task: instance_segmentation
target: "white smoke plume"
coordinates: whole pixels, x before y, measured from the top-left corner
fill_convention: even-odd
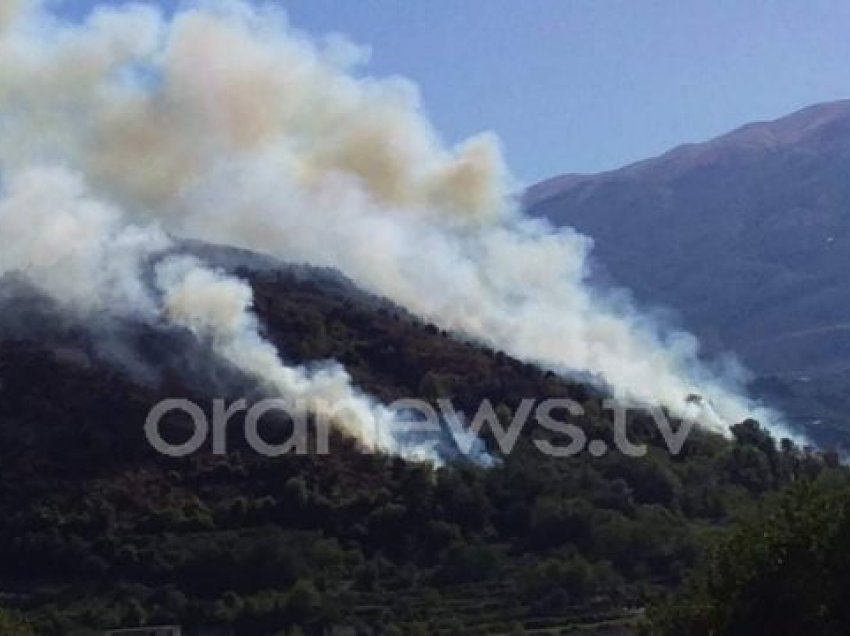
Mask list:
[[[23,273],[29,282],[64,305],[75,310],[97,312],[107,310],[117,313],[131,312],[149,318],[155,318],[157,309],[142,280],[142,267],[144,258],[168,247],[171,241],[156,224],[143,227],[128,224],[118,209],[90,197],[81,178],[61,168],[33,167],[5,180],[0,191],[0,236],[3,240],[0,255],[0,277],[11,272]]]
[[[274,347],[259,335],[257,322],[251,310],[254,294],[246,283],[210,269],[191,257],[163,255],[173,242],[155,225],[142,227],[129,223],[118,208],[97,201],[87,192],[81,178],[58,168],[31,168],[16,175],[0,193],[0,237],[4,237],[4,249],[0,256],[0,277],[11,272],[24,274],[29,282],[68,309],[82,313],[105,312],[114,315],[132,315],[155,323],[164,318],[171,325],[182,327],[211,342],[213,351],[250,377],[255,377],[273,394],[285,400],[293,413],[300,408],[335,424],[369,448],[417,459],[440,460],[432,445],[408,446],[398,440],[395,414],[355,390],[345,369],[332,363],[312,369],[284,365]],[[156,293],[144,282],[143,265],[150,259],[156,259]]]
[[[337,37],[317,42],[294,30],[276,8],[235,0],[198,2],[168,18],[147,4],[96,8],[82,24],[63,23],[35,4],[0,11],[0,175],[13,175],[38,162],[54,162],[80,174],[103,199],[116,202],[143,227],[155,222],[172,235],[236,245],[296,261],[338,268],[368,290],[387,297],[441,327],[561,372],[582,371],[598,375],[621,396],[665,405],[678,415],[688,415],[694,406],[685,397],[700,393],[711,406],[700,414],[704,424],[719,430],[750,415],[772,418],[740,394],[728,380],[714,375],[698,364],[696,340],[683,333],[665,334],[628,307],[595,294],[586,285],[586,259],[592,243],[585,237],[522,217],[507,193],[514,189],[495,137],[484,134],[453,148],[446,147],[427,121],[414,86],[401,78],[377,79],[361,74],[365,51]],[[242,361],[275,384],[272,354],[260,341],[256,352],[269,363]],[[4,244],[26,228],[0,226]],[[173,314],[198,329],[190,310]]]
[[[163,294],[163,310],[170,322],[188,328],[201,337],[210,338],[215,352],[244,372],[261,380],[270,391],[284,399],[290,412],[309,413],[337,426],[369,449],[398,454],[418,460],[440,461],[433,445],[408,446],[398,441],[396,415],[353,388],[350,376],[340,365],[324,365],[311,370],[283,364],[275,347],[260,337],[255,316],[250,311],[253,300],[252,290],[246,283],[211,270],[190,257],[171,257],[157,265],[157,283]]]

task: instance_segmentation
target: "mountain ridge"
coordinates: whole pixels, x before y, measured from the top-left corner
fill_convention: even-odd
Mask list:
[[[538,205],[551,196],[555,196],[583,183],[601,178],[636,177],[660,165],[669,169],[684,161],[709,163],[717,158],[717,153],[734,150],[742,151],[764,149],[775,149],[799,143],[808,135],[812,135],[835,124],[850,125],[850,98],[806,106],[788,115],[769,120],[761,120],[744,124],[728,132],[704,141],[683,143],[661,154],[597,173],[566,173],[545,179],[528,187],[524,194],[524,203],[528,206]]]
[[[541,456],[531,441],[546,432],[522,432],[515,450],[489,469],[461,459],[440,467],[367,452],[342,435],[331,436],[332,455],[262,456],[239,443],[244,423],[237,414],[228,428],[228,453],[216,456],[207,444],[189,457],[173,458],[156,454],[142,435],[145,413],[156,401],[176,395],[191,398],[208,411],[215,392],[227,401],[253,395],[257,386],[211,354],[190,332],[163,325],[116,325],[128,349],[161,372],[139,376],[135,367],[115,366],[90,346],[104,331],[85,316],[63,314],[31,290],[0,293],[4,317],[13,306],[19,319],[0,324],[0,559],[2,601],[25,612],[41,634],[60,635],[156,622],[182,624],[190,634],[199,627],[228,627],[245,634],[277,633],[294,625],[317,636],[342,625],[370,635],[379,624],[417,633],[450,634],[495,624],[501,629],[577,628],[612,620],[630,634],[647,590],[663,591],[677,584],[700,551],[707,524],[718,532],[741,512],[797,475],[818,474],[826,468],[818,455],[775,440],[751,421],[734,427],[735,440],[693,429],[680,456],[669,455],[649,413],[631,413],[631,440],[648,444],[649,453],[639,461],[613,451],[600,459],[585,453],[570,459]],[[341,275],[307,266],[274,266],[245,252],[213,247],[192,250],[250,282],[264,334],[285,359],[307,364],[335,358],[348,369],[357,386],[386,402],[415,394],[431,401],[444,396],[468,414],[486,397],[500,410],[515,408],[523,398],[571,398],[586,407],[578,423],[590,438],[613,444],[613,424],[597,389],[559,377],[497,351],[459,340],[348,285]],[[163,421],[163,436],[186,439],[186,421]],[[286,421],[263,424],[268,439],[290,432]],[[481,436],[498,452],[490,433]]]
[[[784,393],[803,392],[804,400],[768,396],[783,401],[795,421],[829,420],[843,428],[850,427],[849,405],[843,398],[836,410],[817,405],[811,392],[819,377],[834,388],[840,377],[843,384],[850,373],[850,333],[847,328],[850,304],[845,282],[850,253],[850,99],[810,106],[777,120],[751,123],[704,143],[683,145],[659,156],[596,175],[564,175],[531,187],[525,200],[528,211],[557,225],[569,225],[594,239],[595,276],[631,290],[641,303],[670,309],[675,320],[699,337],[708,356],[734,352],[760,377],[774,377],[785,384]]]

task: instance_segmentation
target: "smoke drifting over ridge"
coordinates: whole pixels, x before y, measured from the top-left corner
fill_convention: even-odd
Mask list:
[[[698,415],[705,425],[719,429],[750,415],[772,419],[738,392],[732,380],[714,375],[698,363],[696,341],[685,333],[663,333],[627,305],[589,290],[585,283],[589,238],[522,217],[507,194],[514,189],[495,138],[484,134],[454,148],[444,146],[424,116],[415,87],[401,78],[379,79],[358,76],[365,51],[337,37],[316,43],[293,30],[275,8],[234,1],[202,2],[168,19],[149,6],[102,7],[80,25],[59,22],[36,3],[5,3],[0,11],[0,173],[4,189],[0,205],[1,271],[24,270],[46,291],[67,302],[123,303],[134,311],[162,312],[173,321],[212,337],[222,355],[275,387],[310,392],[310,383],[353,392],[344,371],[336,366],[332,380],[285,367],[255,331],[247,288],[196,263],[163,264],[159,277],[165,308],[143,289],[138,274],[139,259],[162,248],[170,235],[224,243],[343,271],[358,284],[445,328],[562,372],[585,371],[600,376],[621,396],[665,405],[678,415],[694,415],[685,396],[699,392],[712,404]],[[89,277],[41,262],[42,252],[98,263]],[[229,299],[223,322],[211,322],[212,309],[222,309],[220,295]],[[361,395],[364,410],[380,421],[381,410]],[[106,204],[92,202],[82,194],[86,187]],[[64,220],[70,205],[80,214]],[[247,347],[257,357],[241,357]]]
[[[140,226],[129,223],[117,208],[98,202],[87,193],[80,179],[59,168],[25,170],[13,177],[0,201],[0,234],[4,239],[4,250],[0,258],[0,277],[9,272],[22,272],[30,283],[70,310],[84,314],[103,312],[118,316],[130,314],[156,324],[163,319],[168,324],[188,329],[211,344],[213,351],[251,377],[257,378],[267,390],[288,401],[292,413],[301,410],[323,416],[369,447],[418,459],[439,460],[432,446],[410,447],[399,442],[392,427],[395,415],[355,389],[347,372],[337,364],[318,365],[311,369],[284,365],[274,347],[260,337],[255,317],[251,312],[252,292],[248,284],[211,269],[192,257],[171,255],[173,243],[157,225]],[[144,282],[143,266],[150,260],[155,261],[156,290]]]
[[[208,269],[191,257],[171,257],[157,265],[157,282],[164,295],[164,313],[172,323],[188,328],[200,336],[210,338],[215,352],[245,372],[262,380],[268,388],[288,401],[290,413],[299,407],[302,414],[311,413],[337,425],[369,448],[400,454],[416,459],[439,460],[439,454],[430,446],[405,446],[394,433],[395,414],[352,388],[351,380],[344,368],[334,364],[321,366],[311,370],[283,365],[274,347],[260,337],[255,318],[251,312],[252,292],[247,284]]]

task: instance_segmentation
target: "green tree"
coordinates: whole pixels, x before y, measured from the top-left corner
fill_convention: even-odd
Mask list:
[[[4,636],[34,636],[35,634],[27,621],[16,613],[0,608],[0,633]]]
[[[646,634],[739,634],[760,633],[776,635],[817,634],[824,636],[845,634],[850,621],[850,607],[845,600],[850,584],[850,488],[845,483],[838,487],[823,478],[818,482],[804,482],[797,484],[771,504],[756,519],[741,526],[712,550],[685,590],[650,611],[643,629]]]

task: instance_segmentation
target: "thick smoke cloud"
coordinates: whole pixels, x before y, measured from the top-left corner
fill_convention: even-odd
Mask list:
[[[23,0],[8,0],[0,5],[0,30],[5,30],[14,20],[18,18],[23,6]]]
[[[360,69],[366,52],[338,37],[316,43],[293,29],[275,8],[234,1],[202,2],[169,18],[144,5],[96,9],[82,25],[63,24],[32,4],[29,11],[4,9],[0,16],[0,169],[4,180],[45,162],[73,171],[103,199],[121,207],[138,227],[160,227],[171,235],[236,245],[292,260],[339,268],[366,289],[387,297],[444,328],[561,372],[581,371],[600,376],[618,395],[664,405],[683,416],[695,408],[685,397],[697,392],[711,404],[699,415],[704,424],[718,429],[750,415],[772,418],[739,394],[731,380],[714,375],[697,362],[697,342],[685,333],[663,333],[623,302],[591,291],[585,283],[589,238],[522,217],[507,193],[516,188],[505,167],[497,140],[486,133],[451,149],[443,144],[424,116],[415,87],[403,79],[364,77]],[[231,320],[250,322],[244,288],[190,271],[162,276],[182,290],[191,281],[233,296]],[[254,343],[259,361],[241,361],[275,385],[274,352],[260,341]],[[198,325],[189,302],[170,315],[190,327],[222,335],[209,325]],[[10,222],[0,226],[4,244],[33,230]],[[59,239],[86,242],[85,232],[57,232]],[[102,223],[102,209],[95,205],[83,225]],[[187,291],[184,300],[213,303],[214,293],[194,298]],[[257,339],[256,330],[244,323],[241,333]],[[95,248],[103,261],[116,256]],[[62,206],[49,206],[61,218]],[[26,171],[23,180],[40,178]],[[16,200],[13,186],[6,198]]]
[[[211,344],[213,351],[250,377],[256,378],[269,392],[284,399],[291,414],[308,413],[323,417],[325,422],[338,426],[370,448],[418,459],[439,460],[432,446],[409,447],[398,441],[393,414],[353,388],[349,374],[339,365],[327,364],[311,369],[284,365],[275,348],[261,337],[252,309],[253,292],[246,283],[213,270],[191,257],[170,255],[173,242],[156,225],[140,226],[129,223],[118,208],[99,202],[87,192],[81,179],[60,168],[34,168],[18,173],[5,187],[0,200],[0,234],[4,239],[4,249],[0,257],[0,277],[11,272],[23,274],[28,282],[60,303],[66,309],[86,316],[105,313],[117,316],[131,315],[155,323],[164,320],[171,325],[187,329]],[[155,261],[155,289],[145,282],[144,265]]]
[[[200,337],[209,339],[215,352],[244,372],[261,380],[268,389],[286,401],[287,410],[294,415],[312,414],[328,424],[335,424],[370,449],[400,454],[417,459],[440,460],[431,446],[406,446],[398,441],[396,415],[353,388],[349,374],[339,365],[329,364],[310,369],[283,365],[275,347],[260,337],[256,318],[250,310],[253,300],[252,290],[247,284],[209,269],[191,257],[170,257],[157,265],[157,283],[163,294],[164,315],[174,324],[188,328]]]
[[[155,224],[144,227],[128,224],[116,207],[102,203],[90,197],[81,178],[59,168],[33,168],[19,173],[4,183],[0,203],[0,236],[3,240],[0,255],[0,276],[12,272],[23,273],[29,282],[70,309],[89,312],[108,310],[116,312],[131,312],[151,318],[156,316],[156,309],[142,280],[142,267],[146,257],[168,247],[172,241]]]

